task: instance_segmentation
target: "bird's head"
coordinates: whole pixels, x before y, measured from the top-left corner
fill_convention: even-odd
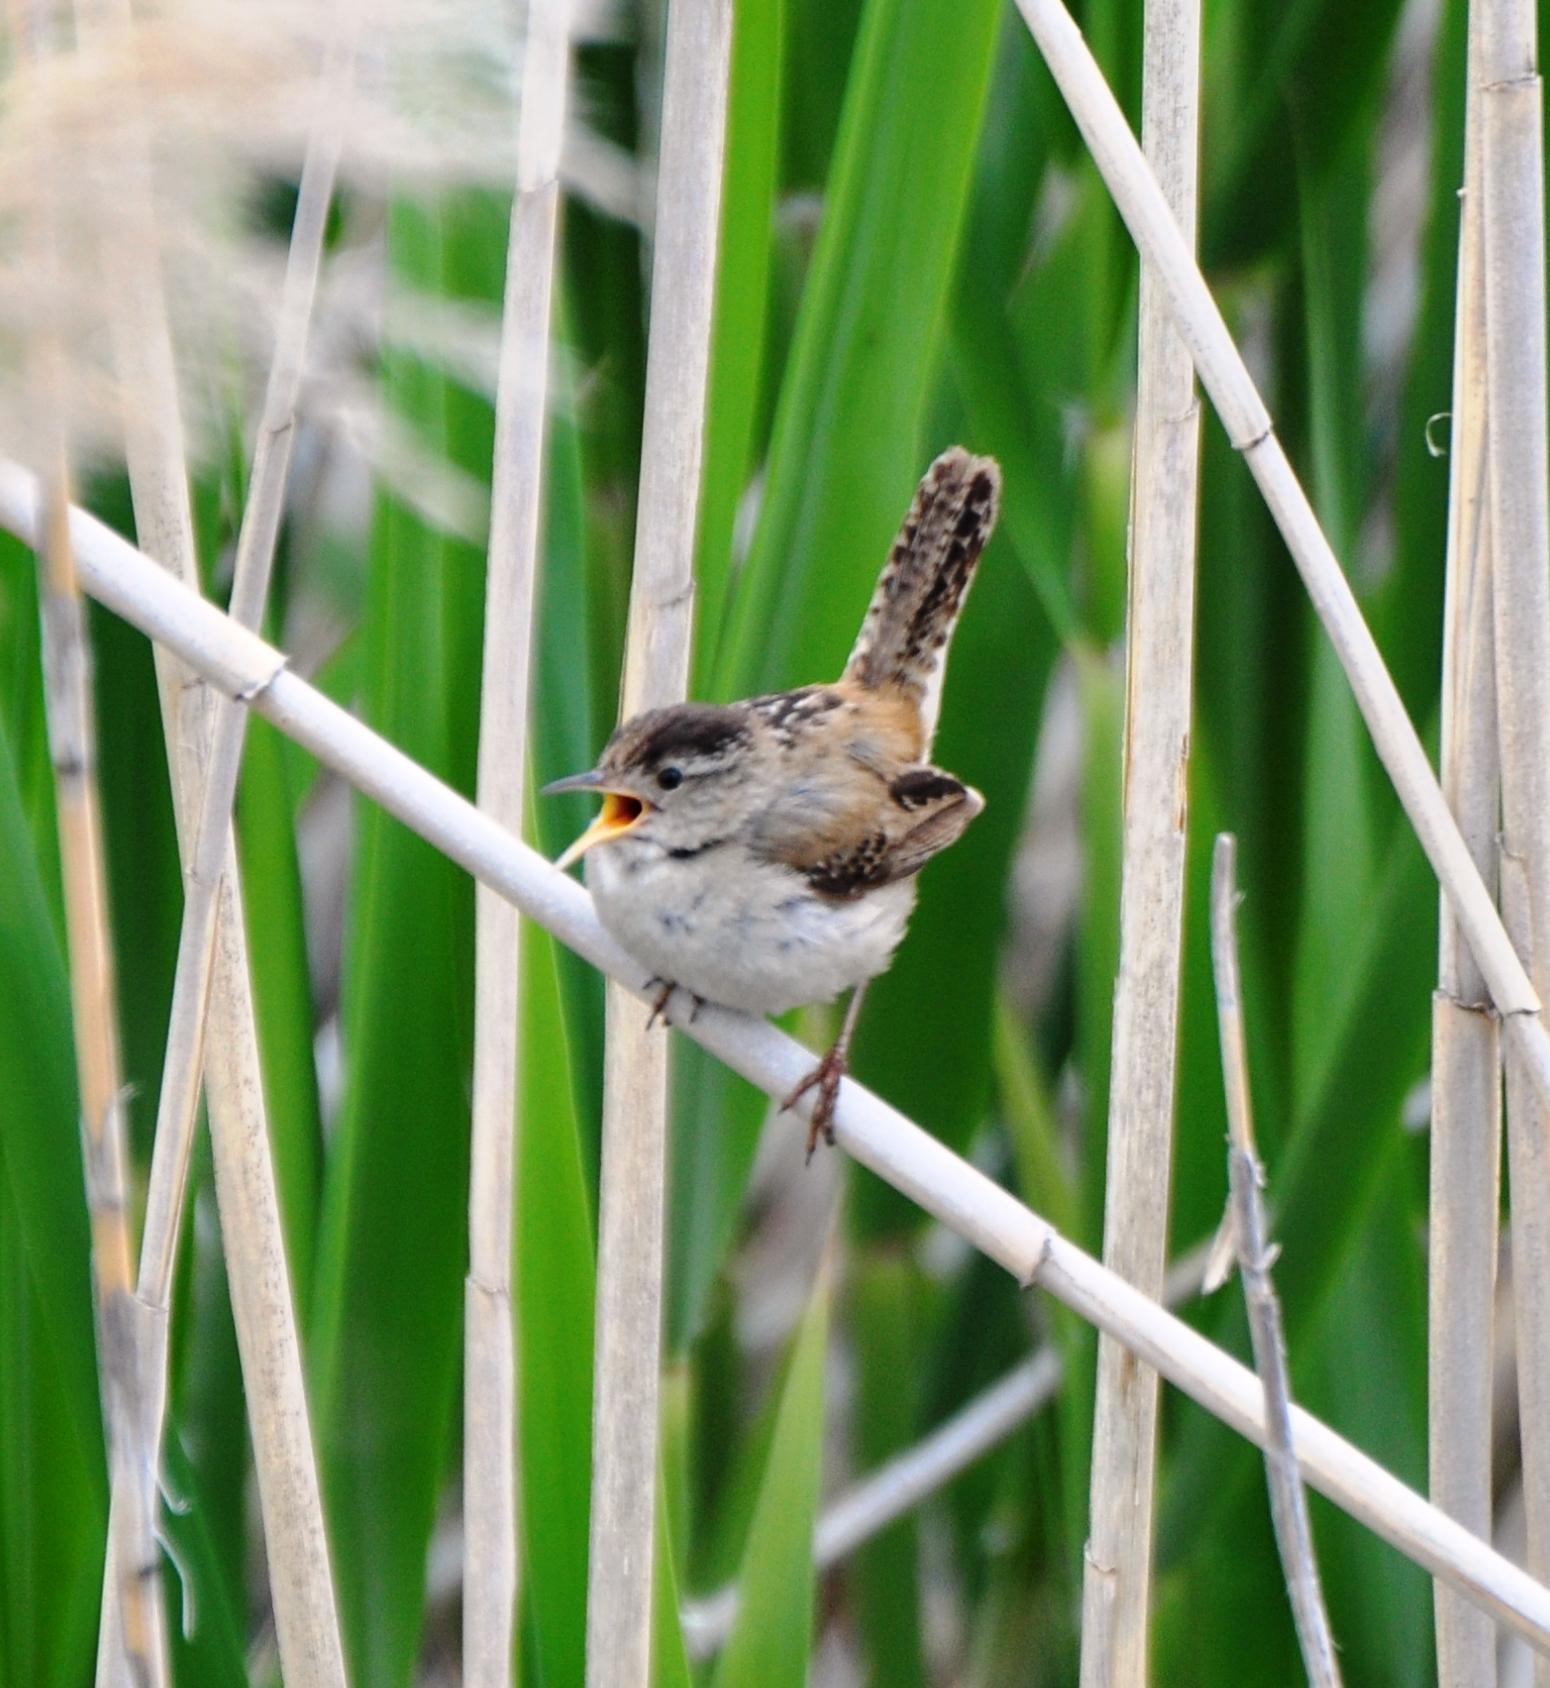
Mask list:
[[[756,753],[753,727],[745,709],[687,703],[645,712],[622,724],[609,739],[594,769],[553,782],[542,790],[544,795],[570,791],[596,791],[604,797],[597,819],[558,857],[556,865],[564,869],[592,850],[626,839],[653,844],[665,853],[698,851],[728,835],[748,808],[748,772]]]

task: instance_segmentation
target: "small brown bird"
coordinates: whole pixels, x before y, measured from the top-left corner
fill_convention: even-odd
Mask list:
[[[593,770],[555,782],[545,791],[598,790],[605,800],[596,821],[558,858],[561,868],[586,855],[586,877],[602,925],[663,984],[653,1020],[679,987],[701,1000],[763,1015],[824,1001],[853,988],[840,1037],[782,1107],[817,1087],[807,1154],[822,1133],[832,1142],[832,1114],[865,984],[887,968],[914,906],[918,870],[957,838],[984,806],[980,794],[929,762],[950,639],[970,582],[997,515],[1000,476],[996,462],[953,446],[929,466],[885,565],[841,679],[722,706],[688,703],[641,713],[616,729]]]

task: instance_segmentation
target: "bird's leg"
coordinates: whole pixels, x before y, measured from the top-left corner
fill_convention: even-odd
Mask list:
[[[848,1071],[848,1051],[854,1033],[866,987],[865,982],[855,988],[848,1004],[838,1037],[816,1066],[783,1100],[780,1111],[790,1110],[808,1090],[817,1088],[818,1096],[810,1118],[806,1157],[810,1164],[820,1136],[832,1147],[835,1141],[832,1122],[840,1084]]]
[[[667,1010],[674,992],[681,988],[674,982],[655,977],[647,981],[645,989],[649,990],[654,984],[661,987],[653,1002],[646,1029],[651,1030],[660,1018],[665,1025],[672,1023],[667,1019]],[[704,999],[688,991],[691,1000],[690,1023],[693,1024],[704,1004]]]

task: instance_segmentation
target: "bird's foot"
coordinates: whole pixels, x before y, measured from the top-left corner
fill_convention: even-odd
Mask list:
[[[646,1030],[651,1030],[660,1018],[665,1025],[672,1024],[667,1016],[667,1010],[675,992],[682,988],[674,982],[655,977],[647,981],[646,989],[650,990],[653,985],[661,987],[654,999]],[[704,999],[694,993],[685,991],[692,1004],[689,1015],[689,1023],[693,1025],[704,1005]]]
[[[780,1112],[789,1111],[809,1090],[817,1089],[818,1095],[810,1117],[805,1160],[810,1164],[820,1137],[831,1147],[835,1144],[833,1117],[841,1082],[848,1072],[847,1051],[838,1042],[782,1101]]]

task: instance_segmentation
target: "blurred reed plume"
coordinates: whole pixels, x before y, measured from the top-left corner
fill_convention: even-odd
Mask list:
[[[116,456],[124,411],[138,396],[123,389],[112,352],[109,303],[120,278],[138,265],[156,265],[165,287],[190,447],[205,461],[256,403],[275,340],[291,191],[327,81],[323,69],[348,6],[309,5],[303,0],[167,0],[137,8],[127,26],[81,17],[53,4],[18,22],[27,29],[40,50],[6,52],[0,110],[0,450],[36,464],[38,399],[29,348],[51,346],[51,397],[77,459],[93,464]],[[302,405],[383,473],[422,483],[427,516],[457,531],[480,531],[482,496],[449,465],[430,462],[413,434],[381,411],[374,362],[386,344],[450,369],[476,389],[493,390],[499,322],[492,308],[386,282],[381,239],[384,210],[391,195],[427,204],[463,190],[509,185],[513,175],[521,22],[511,8],[478,0],[356,0],[361,42],[340,164],[341,199],[321,286]],[[565,170],[575,189],[623,209],[632,203],[634,176],[618,151],[573,124],[575,168]],[[609,27],[606,13],[584,9],[579,30],[585,38]],[[52,269],[35,262],[44,225],[58,259]]]

